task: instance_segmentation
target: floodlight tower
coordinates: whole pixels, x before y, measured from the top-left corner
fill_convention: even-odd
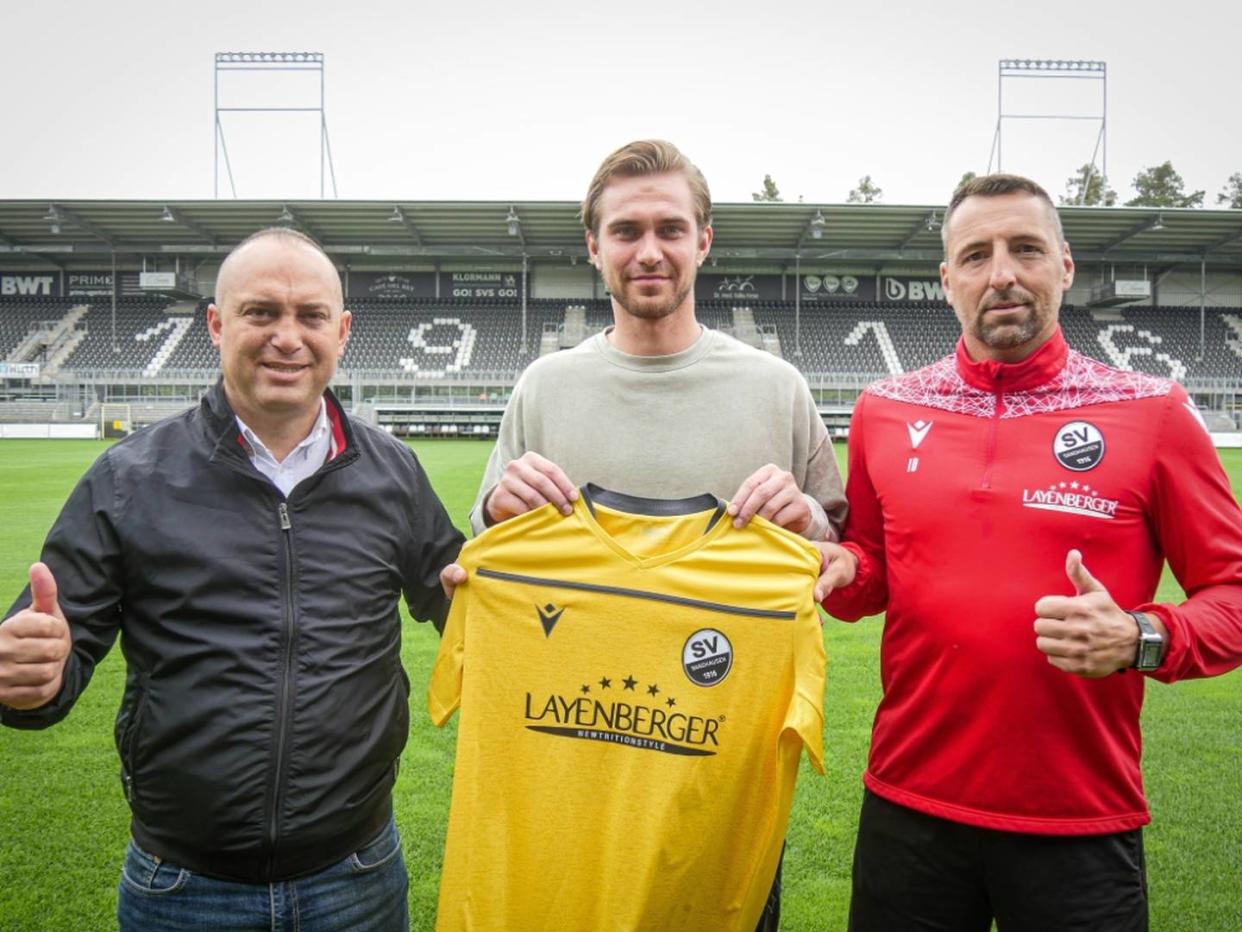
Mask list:
[[[1093,171],[1099,158],[1101,176],[1107,178],[1107,67],[1104,61],[1082,60],[1004,59],[998,61],[998,116],[987,171],[992,173],[994,160],[997,172],[1002,171],[1002,152],[1003,130],[1006,120],[1031,120],[1098,121],[1099,127],[1090,165]],[[1052,113],[1018,113],[1006,111],[1004,94],[1006,82],[1016,80],[1072,80],[1092,82],[1099,87],[1098,108],[1084,114]],[[1081,85],[1086,96],[1094,97],[1092,85]],[[1083,191],[1084,196],[1088,186],[1084,182]]]
[[[221,114],[233,112],[262,112],[285,113],[310,112],[319,114],[320,198],[325,197],[325,176],[331,179],[333,197],[337,196],[336,182],[330,147],[325,108],[325,66],[323,54],[318,52],[219,52],[215,54],[214,71],[214,129],[213,196],[219,198],[219,161],[222,152],[232,195],[236,199],[237,194],[227,148]],[[220,75],[226,72],[247,72],[272,76],[281,72],[309,72],[318,76],[318,106],[220,106]]]

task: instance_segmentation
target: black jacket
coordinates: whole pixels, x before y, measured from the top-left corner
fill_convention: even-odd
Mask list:
[[[379,831],[391,813],[391,789],[408,730],[408,681],[400,661],[399,595],[404,592],[412,617],[442,626],[447,609],[437,572],[456,557],[462,542],[410,449],[378,429],[348,420],[330,392],[327,397],[339,453],[285,497],[250,464],[221,385],[195,409],[138,432],[104,452],[76,486],[48,536],[42,555],[58,582],[61,606],[72,628],[73,648],[59,697],[38,710],[0,712],[5,726],[43,728],[66,716],[119,631],[128,675],[115,731],[135,840],[154,854],[203,874],[249,882],[278,880],[314,872],[346,856]],[[28,587],[9,614],[31,603]]]

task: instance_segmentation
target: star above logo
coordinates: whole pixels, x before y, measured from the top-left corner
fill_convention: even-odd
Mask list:
[[[666,701],[666,705],[670,708],[676,706],[676,699],[670,696]]]
[[[599,681],[600,689],[607,689],[611,687],[611,680],[606,677],[602,677]]]
[[[647,691],[648,695],[654,696],[661,692],[656,684],[652,684],[648,686]]]
[[[1049,491],[1055,492],[1060,490],[1069,489],[1078,490],[1085,495],[1096,495],[1098,490],[1094,490],[1088,483],[1079,483],[1075,481],[1069,483],[1063,482],[1053,483],[1048,486]]]
[[[583,684],[581,688],[581,693],[585,695],[590,693],[591,688],[588,684]]]
[[[622,682],[625,690],[633,691],[637,684],[637,680],[628,675]]]

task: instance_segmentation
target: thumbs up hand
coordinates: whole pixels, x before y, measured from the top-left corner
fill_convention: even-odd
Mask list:
[[[32,605],[0,623],[0,703],[15,709],[34,709],[46,704],[60,693],[64,668],[72,645],[69,627],[58,601],[57,585],[49,568],[44,563],[35,563],[30,570]]]
[[[1106,588],[1090,574],[1083,561],[1081,554],[1078,550],[1071,550],[1067,553],[1066,566],[1066,575],[1074,585],[1079,596],[1097,592],[1107,594]]]
[[[1035,619],[1036,647],[1046,655],[1050,664],[1066,672],[1089,678],[1103,677],[1133,664],[1136,655],[1139,630],[1133,618],[1115,603],[1105,586],[1089,572],[1078,550],[1069,550],[1066,560],[1066,575],[1076,594],[1072,596],[1047,595],[1035,602]]]

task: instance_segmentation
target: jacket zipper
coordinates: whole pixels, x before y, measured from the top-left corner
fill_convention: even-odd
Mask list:
[[[1003,376],[998,373],[995,394],[994,410],[989,429],[984,472],[980,488],[987,490],[991,489],[993,468],[995,463],[999,423],[1005,408],[1002,382]]]
[[[287,501],[280,501],[278,509],[285,564],[285,573],[282,612],[285,639],[280,699],[277,709],[277,738],[273,785],[271,795],[272,804],[269,819],[268,837],[270,849],[269,868],[274,873],[277,858],[276,845],[278,834],[278,820],[283,801],[283,774],[292,673],[294,624],[293,611],[293,580],[291,525]]]
[[[286,641],[283,653],[283,677],[280,689],[280,700],[277,710],[277,739],[275,767],[270,796],[272,807],[268,817],[269,871],[274,872],[277,858],[276,848],[279,815],[283,800],[282,788],[287,724],[286,719],[290,699],[293,659],[293,577],[291,532],[292,527],[287,500],[281,500],[278,506],[279,525],[282,532],[285,569],[282,612]],[[275,491],[270,481],[257,472],[243,452],[238,451],[238,456],[225,456],[227,467]],[[352,463],[358,456],[356,448],[349,446],[333,459],[323,464],[312,476],[319,476]]]
[[[126,801],[132,805],[133,801],[135,781],[134,776],[135,767],[134,762],[139,727],[142,713],[146,703],[146,688],[140,688],[131,718],[124,738],[123,753],[123,785]]]

